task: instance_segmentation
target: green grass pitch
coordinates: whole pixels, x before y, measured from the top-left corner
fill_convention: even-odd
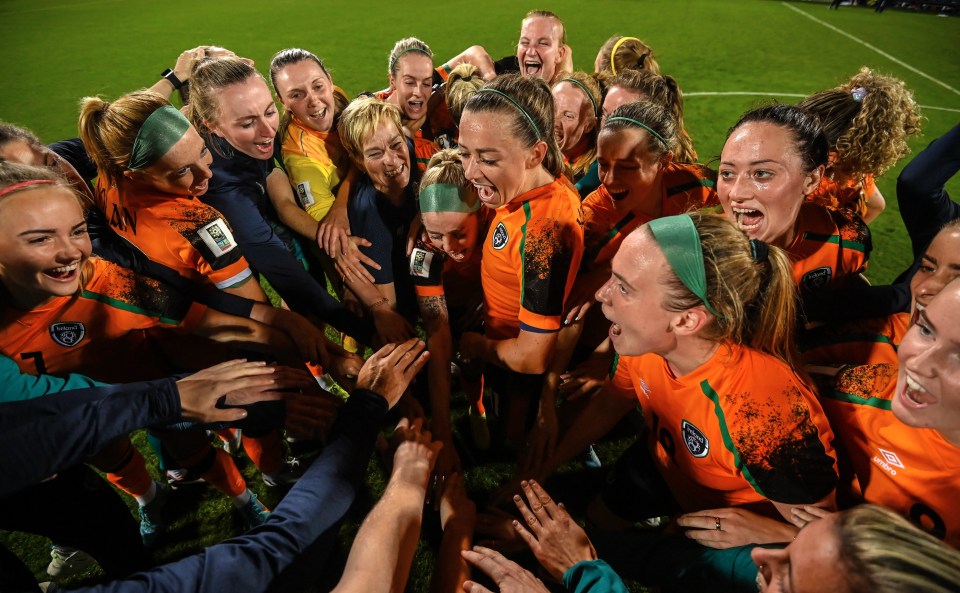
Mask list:
[[[905,80],[924,110],[924,135],[910,142],[915,153],[960,121],[960,19],[889,10],[881,14],[846,6],[829,12],[825,3],[766,0],[557,0],[535,4],[491,0],[483,3],[458,0],[401,4],[382,0],[310,2],[292,0],[212,2],[121,0],[5,0],[0,3],[0,119],[28,126],[47,142],[75,136],[78,99],[99,93],[110,100],[127,91],[153,84],[183,50],[201,44],[220,44],[254,60],[263,72],[276,50],[299,45],[323,57],[337,83],[351,94],[386,87],[386,58],[395,40],[412,35],[427,41],[439,58],[450,57],[472,43],[484,45],[495,59],[513,53],[521,18],[530,8],[549,8],[565,19],[576,66],[591,71],[597,47],[612,33],[638,36],[652,46],[664,73],[674,76],[686,94],[686,125],[704,162],[719,154],[726,130],[742,112],[768,97],[794,103],[799,96],[836,85],[865,65]],[[224,498],[209,490],[179,504],[188,517],[176,523],[157,557],[167,561],[197,551],[239,530]],[[894,180],[909,157],[877,181],[889,207],[873,225],[874,249],[868,275],[875,284],[890,281],[910,262],[910,247],[896,208]],[[0,533],[1,540],[26,557],[40,577],[48,559],[43,540]],[[504,465],[484,464],[467,473],[468,488],[487,493],[508,471]],[[432,561],[431,546],[425,543],[418,555],[408,590],[425,590]],[[371,464],[370,489],[374,496],[382,489],[383,472]],[[276,503],[277,495],[254,487],[268,503]],[[960,196],[960,178],[948,185],[953,196]]]

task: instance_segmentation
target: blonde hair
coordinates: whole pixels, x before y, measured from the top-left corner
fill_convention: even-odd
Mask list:
[[[690,213],[700,237],[706,274],[706,289],[709,301],[717,313],[704,331],[703,337],[718,342],[734,342],[774,356],[796,369],[798,360],[795,352],[794,341],[797,306],[797,289],[792,277],[792,269],[788,256],[783,250],[771,245],[754,245],[738,227],[720,214],[700,213]],[[702,300],[691,292],[676,275],[672,274],[666,285],[666,300],[662,305],[669,311],[683,311],[702,304]],[[754,258],[762,250],[767,251],[764,255]],[[652,232],[643,227],[646,234]]]
[[[641,70],[626,70],[613,77],[608,75],[601,78],[606,85],[607,92],[614,86],[636,91],[648,99],[663,106],[669,110],[676,122],[677,130],[674,148],[674,161],[680,163],[698,163],[698,156],[694,148],[692,139],[684,127],[683,116],[684,110],[682,93],[675,79],[670,76],[662,76],[651,71]]]
[[[218,143],[210,142],[212,133],[206,122],[216,123],[220,117],[219,91],[228,86],[242,83],[255,76],[266,82],[262,75],[250,64],[234,55],[204,59],[195,65],[191,78],[190,101],[187,110],[187,115],[196,129],[212,147],[218,150]]]
[[[388,75],[392,75],[396,76],[398,69],[400,59],[405,55],[412,52],[427,56],[433,61],[433,52],[427,44],[418,38],[413,37],[409,37],[397,41],[389,55],[388,60]]]
[[[449,74],[445,86],[445,98],[449,111],[455,122],[459,124],[464,106],[471,97],[485,84],[477,67],[469,63],[464,63],[455,67]]]
[[[922,121],[918,106],[911,92],[902,80],[877,73],[864,66],[860,72],[838,87],[813,94],[798,105],[818,115],[831,149],[838,153],[834,169],[854,179],[867,174],[880,176],[911,152],[906,139],[920,133]]]
[[[33,181],[49,181],[54,183],[25,187],[0,196],[0,203],[11,195],[32,189],[45,188],[61,188],[67,191],[76,199],[81,211],[84,212],[87,206],[84,199],[60,173],[46,167],[38,167],[0,160],[0,193],[16,184]],[[79,287],[82,289],[91,273],[91,265],[88,260],[80,272],[81,276]],[[0,304],[1,306],[6,295],[6,289],[4,284],[0,281]]]
[[[617,74],[630,70],[646,70],[660,75],[660,68],[654,56],[653,51],[646,43],[639,39],[620,35],[614,35],[607,39],[598,51],[597,62],[599,66],[598,73],[606,73]],[[611,55],[615,47],[616,45],[616,55]]]
[[[559,44],[562,46],[567,44],[565,25],[561,18],[551,11],[543,10],[530,10],[525,16],[522,22],[533,18],[547,18],[555,20],[560,25],[561,33]]]
[[[391,121],[396,125],[398,132],[402,134],[402,125],[400,111],[398,107],[385,101],[372,97],[363,97],[352,101],[342,113],[337,128],[339,137],[342,145],[354,163],[363,170],[363,144],[375,131],[380,122],[385,119]]]
[[[100,175],[111,185],[119,185],[123,179],[123,173],[128,167],[134,142],[146,119],[158,109],[170,104],[163,96],[148,90],[140,90],[123,95],[111,103],[99,97],[86,97],[82,99],[78,126],[82,142],[87,153],[96,165]]]
[[[436,184],[448,184],[463,188],[467,188],[471,185],[466,178],[460,157],[457,149],[443,149],[434,154],[430,159],[426,170],[421,178],[420,189]],[[472,206],[479,200],[474,191],[467,191],[464,202]]]
[[[502,75],[485,84],[482,90],[492,89],[497,92],[478,92],[473,95],[465,106],[463,111],[497,113],[503,116],[503,123],[526,149],[532,147],[539,141],[544,141],[548,149],[542,163],[543,167],[555,177],[559,177],[564,171],[564,161],[554,135],[554,107],[552,95],[546,82],[539,78],[529,77],[514,73]]]
[[[851,593],[954,593],[960,580],[960,552],[922,531],[891,510],[874,505],[862,505],[840,513],[837,529],[839,542],[839,558],[844,567],[843,571]]]

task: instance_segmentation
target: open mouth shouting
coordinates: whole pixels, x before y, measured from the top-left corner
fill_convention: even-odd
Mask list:
[[[260,142],[254,142],[253,144],[257,153],[267,155],[273,155],[273,148],[274,138],[272,137]]]
[[[542,61],[539,56],[533,56],[529,57],[525,57],[521,65],[521,69],[524,75],[533,76],[539,76],[543,66]]]
[[[412,119],[416,119],[420,117],[424,110],[425,106],[425,102],[421,99],[412,99],[406,102],[407,107],[406,111],[408,116]]]
[[[498,199],[499,193],[493,185],[483,185],[473,184],[476,190],[479,198],[483,203],[488,204],[498,205]]]
[[[758,210],[735,207],[730,208],[735,217],[736,222],[740,229],[749,235],[755,234],[760,227],[764,218],[764,214]]]
[[[909,409],[920,409],[932,404],[936,403],[936,398],[925,389],[918,381],[911,377],[909,373],[904,373],[904,378],[903,387],[900,393],[901,400],[905,407]]]

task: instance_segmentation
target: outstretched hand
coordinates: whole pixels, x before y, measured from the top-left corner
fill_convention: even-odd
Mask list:
[[[522,524],[518,521],[513,521],[513,527],[528,545],[538,560],[555,579],[562,582],[564,573],[579,562],[598,559],[596,551],[583,529],[573,520],[562,505],[556,504],[537,482],[530,480],[521,483],[522,490],[526,498],[526,502],[518,495],[514,495],[514,501],[526,524]]]
[[[463,558],[489,576],[497,586],[501,593],[549,593],[543,582],[531,573],[495,550],[479,546],[475,546],[472,550],[465,550],[461,552]],[[492,593],[489,589],[473,581],[468,580],[463,583],[463,590],[467,593]]]
[[[271,365],[257,361],[233,360],[202,370],[176,382],[180,398],[183,418],[201,423],[232,422],[247,417],[247,411],[241,408],[217,408],[218,401],[224,396],[226,405],[241,406],[258,402],[283,399],[286,395],[279,390],[305,387],[312,380],[307,373],[289,373]]]
[[[357,381],[357,387],[373,391],[383,396],[391,409],[396,404],[416,375],[425,365],[429,357],[429,352],[425,350],[426,344],[418,339],[414,338],[403,342],[386,345],[368,359],[361,369]]]

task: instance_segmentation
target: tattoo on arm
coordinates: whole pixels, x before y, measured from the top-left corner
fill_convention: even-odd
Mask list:
[[[445,296],[440,294],[439,296],[422,297],[418,297],[418,303],[421,316],[427,324],[448,319],[448,314]]]

